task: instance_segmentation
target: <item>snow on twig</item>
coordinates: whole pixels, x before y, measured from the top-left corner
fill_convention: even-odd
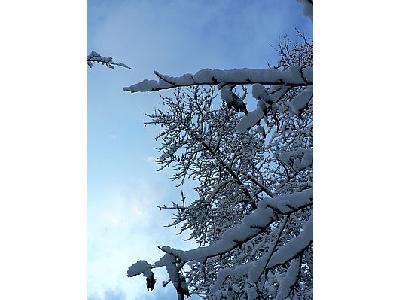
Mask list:
[[[90,68],[92,68],[94,62],[102,64],[112,69],[115,67],[113,66],[120,66],[129,69],[131,69],[132,68],[123,63],[119,62],[114,62],[112,59],[112,57],[104,57],[102,56],[98,53],[94,51],[92,51],[87,57],[87,63]]]

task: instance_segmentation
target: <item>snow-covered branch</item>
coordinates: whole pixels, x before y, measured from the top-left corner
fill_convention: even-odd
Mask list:
[[[185,74],[178,77],[174,77],[162,74],[156,71],[154,72],[159,80],[146,80],[122,89],[128,91],[133,93],[138,92],[156,91],[173,88],[198,85],[218,85],[220,88],[227,85],[251,85],[257,83],[264,85],[274,85],[294,87],[313,85],[313,79],[312,68],[302,68],[298,66],[294,66],[282,71],[274,68],[268,69],[233,69],[229,70],[211,69],[203,69],[194,74]]]
[[[114,62],[112,59],[112,57],[104,57],[102,56],[98,53],[94,51],[92,51],[87,57],[87,65],[91,68],[93,67],[93,63],[99,63],[104,65],[112,69],[115,67],[113,66],[120,66],[129,69],[131,69],[132,68],[123,63],[118,62]]]
[[[225,231],[219,240],[208,246],[185,251],[174,249],[168,246],[160,247],[167,254],[153,265],[153,267],[165,267],[171,263],[171,255],[178,258],[183,263],[193,261],[204,263],[208,259],[215,256],[222,255],[245,243],[259,234],[275,221],[278,217],[272,208],[278,209],[280,213],[285,215],[293,213],[308,206],[312,206],[312,188],[298,193],[272,198],[259,202],[259,207],[250,214],[244,217],[241,223]],[[312,221],[310,221],[299,235],[280,248],[272,255],[267,267],[271,268],[291,259],[309,244],[312,239]],[[140,263],[136,263],[129,268],[128,273],[129,277],[135,276],[142,273],[148,269],[143,267],[144,264],[147,268],[149,264]]]

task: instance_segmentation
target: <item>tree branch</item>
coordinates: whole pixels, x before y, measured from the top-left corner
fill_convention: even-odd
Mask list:
[[[93,63],[99,63],[104,65],[112,69],[115,67],[113,66],[120,66],[129,69],[131,69],[132,68],[123,63],[115,62],[112,59],[112,57],[104,57],[102,56],[98,53],[94,51],[92,51],[87,57],[87,65],[91,68],[93,67]]]
[[[203,69],[194,74],[185,74],[178,77],[174,77],[162,74],[157,71],[154,72],[159,79],[159,81],[147,79],[128,87],[124,87],[122,91],[128,91],[132,93],[139,92],[156,91],[173,88],[200,85],[208,85],[213,86],[218,84],[219,88],[228,85],[251,85],[257,83],[264,85],[282,85],[290,87],[308,86],[313,84],[313,75],[312,68],[302,68],[297,66],[293,66],[285,70],[278,70],[273,68],[269,69],[233,69],[229,70],[211,69]]]

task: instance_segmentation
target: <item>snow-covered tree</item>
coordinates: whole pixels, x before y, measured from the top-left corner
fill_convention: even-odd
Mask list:
[[[198,248],[184,251],[167,246],[159,247],[165,254],[153,264],[139,260],[128,269],[128,276],[144,275],[148,279],[153,277],[152,268],[165,267],[174,286],[182,297],[190,292],[198,294],[208,299],[312,299],[312,204],[312,156],[313,141],[312,90],[313,83],[312,74],[313,44],[299,33],[299,41],[293,42],[286,36],[278,46],[280,57],[279,63],[266,69],[201,70],[196,73],[174,77],[154,72],[159,81],[145,80],[124,89],[131,92],[175,89],[173,96],[162,96],[164,108],[156,110],[150,117],[149,124],[159,125],[162,133],[156,138],[161,140],[159,163],[161,168],[172,167],[177,186],[185,184],[186,179],[191,178],[196,185],[197,198],[187,202],[185,195],[181,192],[181,200],[159,208],[175,210],[172,226],[180,225],[181,231],[189,230],[191,238],[199,244]],[[253,99],[257,103],[256,108],[250,111],[246,102],[250,101],[247,91],[250,86]]]
[[[199,242],[199,248],[183,251],[164,246],[159,248],[166,253],[160,260],[151,265],[143,262],[132,265],[128,271],[128,276],[152,274],[150,270],[155,267],[166,267],[173,283],[177,288],[184,279],[191,291],[210,299],[283,299],[287,297],[305,299],[312,297],[312,43],[302,36],[301,44],[296,44],[285,38],[279,46],[280,60],[278,64],[266,70],[203,70],[194,75],[186,75],[179,77],[165,76],[155,72],[160,82],[145,81],[125,89],[132,91],[177,88],[172,97],[163,97],[165,110],[159,109],[150,115],[150,124],[160,125],[163,131],[157,138],[162,140],[158,162],[162,168],[171,166],[175,172],[173,179],[178,181],[178,185],[184,184],[185,178],[191,178],[198,184],[195,189],[199,197],[190,203],[185,203],[185,197],[182,193],[182,203],[176,202],[160,208],[175,210],[175,218],[170,225],[181,225],[181,231],[189,230],[192,238]],[[248,113],[245,103],[247,88],[240,94],[235,86],[252,84],[252,94],[257,102],[257,109]],[[203,87],[218,85],[223,102],[219,100],[217,89]]]

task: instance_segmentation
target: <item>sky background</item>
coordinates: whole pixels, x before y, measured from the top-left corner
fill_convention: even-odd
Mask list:
[[[160,106],[159,93],[143,93],[133,94],[122,92],[122,88],[147,78],[155,80],[153,70],[176,76],[197,71],[202,68],[262,68],[267,66],[267,62],[275,63],[277,56],[274,48],[283,34],[294,35],[296,26],[308,36],[312,36],[312,22],[302,14],[302,7],[294,0],[234,1],[185,1],[181,0],[165,1],[103,1],[88,0],[88,53],[93,50],[105,56],[112,56],[115,61],[125,63],[134,69],[117,68],[112,70],[98,64],[88,71],[88,300],[176,299],[176,293],[172,285],[162,288],[161,283],[166,277],[166,270],[156,270],[157,283],[154,292],[147,292],[144,276],[126,277],[126,269],[137,260],[147,260],[151,263],[162,256],[162,252],[157,249],[157,245],[171,245],[177,248],[186,249],[194,247],[192,242],[183,241],[183,237],[176,234],[176,229],[162,227],[170,222],[171,214],[158,210],[157,205],[179,200],[179,191],[168,178],[169,171],[156,172],[157,142],[153,141],[158,131],[156,127],[144,127],[145,114]],[[190,192],[189,186],[184,191]]]

